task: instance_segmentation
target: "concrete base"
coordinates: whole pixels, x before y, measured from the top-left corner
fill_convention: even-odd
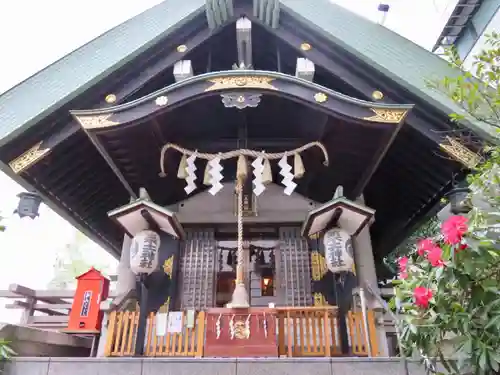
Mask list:
[[[75,357],[85,357],[89,356],[92,343],[92,338],[80,337],[63,333],[10,324],[0,324],[0,337],[11,342],[12,349],[20,356],[39,356],[66,357],[70,356]]]
[[[158,374],[169,375],[193,375],[197,374],[238,375],[340,375],[346,374],[369,375],[405,375],[403,366],[398,358],[297,358],[267,359],[263,358],[247,359],[147,358],[32,358],[16,358],[10,363],[6,363],[4,375],[98,375],[102,374],[111,375],[154,375]],[[424,367],[413,361],[409,366],[409,375],[425,375]]]

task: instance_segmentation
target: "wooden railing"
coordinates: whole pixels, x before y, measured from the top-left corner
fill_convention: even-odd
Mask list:
[[[153,312],[148,316],[145,343],[145,356],[168,356],[191,357],[202,357],[203,349],[205,326],[205,312],[198,312],[195,321],[193,328],[187,328],[184,323],[186,319],[186,313],[183,314],[182,328],[182,332],[178,333],[168,333],[164,336],[156,336],[156,316]],[[105,356],[130,356],[134,354],[136,336],[137,332],[139,314],[137,311],[129,312],[118,312],[114,311],[110,313],[107,338],[105,349]]]
[[[277,309],[277,332],[278,352],[279,356],[296,357],[328,357],[341,355],[340,340],[336,310],[331,307],[286,307]],[[184,322],[187,318],[186,313],[183,314],[182,333],[168,333],[164,336],[156,336],[156,316],[153,312],[148,317],[145,341],[145,356],[161,356],[198,357],[203,356],[205,329],[205,312],[197,312],[193,328],[187,328]],[[105,356],[133,356],[138,323],[138,312],[110,312],[105,352]],[[349,343],[352,355],[359,356],[369,356],[368,339],[370,343],[372,357],[379,355],[374,313],[370,310],[367,314],[368,326],[368,335],[365,331],[362,312],[349,312],[346,320],[348,331]]]

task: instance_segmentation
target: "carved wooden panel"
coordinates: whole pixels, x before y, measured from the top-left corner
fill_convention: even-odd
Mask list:
[[[181,271],[180,275],[181,287],[181,309],[202,309],[214,306],[215,283],[216,251],[216,242],[214,239],[214,231],[210,229],[195,230],[187,231],[186,236],[187,236],[181,261]]]
[[[300,234],[300,228],[296,227],[284,227],[280,229],[280,253],[278,267],[279,267],[281,290],[283,294],[281,299],[286,306],[308,306],[312,305],[310,259],[307,241],[302,238]]]

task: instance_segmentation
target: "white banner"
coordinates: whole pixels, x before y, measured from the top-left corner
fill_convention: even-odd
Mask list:
[[[166,313],[157,313],[156,316],[156,335],[159,336],[165,336],[167,332],[167,328],[168,314]]]
[[[183,312],[169,312],[168,315],[168,326],[167,331],[170,333],[181,333],[182,331],[182,324]]]

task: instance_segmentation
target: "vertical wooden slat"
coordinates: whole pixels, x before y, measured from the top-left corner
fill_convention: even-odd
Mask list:
[[[133,341],[136,332],[136,328],[138,324],[138,312],[135,311],[130,314],[130,320],[128,334],[128,339],[125,354],[130,355],[132,354],[132,349]]]
[[[324,329],[323,334],[325,338],[325,357],[330,357],[331,353],[329,334],[331,332],[331,328],[330,331],[328,328],[329,324],[329,311],[324,309],[323,314],[323,322],[324,326],[323,329]]]
[[[116,311],[112,311],[108,316],[108,328],[105,347],[104,351],[104,355],[107,357],[111,356],[113,347],[113,344],[115,340],[115,330],[117,322],[116,319]]]
[[[127,311],[123,313],[123,329],[120,346],[120,356],[123,356],[125,352],[126,342],[128,334],[128,330],[130,319],[129,312]]]
[[[123,313],[117,313],[117,331],[115,340],[113,348],[112,354],[115,355],[119,354],[120,348],[120,344],[122,335],[123,327]]]
[[[201,311],[198,315],[197,324],[196,322],[197,329],[196,331],[197,337],[196,357],[202,357],[203,355],[204,342],[205,322],[205,312]]]
[[[309,354],[315,352],[311,350],[311,326],[310,328],[311,321],[314,325],[314,312],[309,311],[305,311],[305,332],[306,346],[306,350]],[[313,319],[310,319],[311,316],[313,316]]]
[[[293,351],[292,353],[293,347],[292,327],[292,315],[290,311],[287,311],[286,316],[287,320],[286,324],[287,330],[287,353],[288,357],[293,357]]]
[[[153,322],[155,315],[152,311],[149,315],[149,321],[147,325],[147,336],[145,352],[146,356],[150,356],[151,352],[151,344],[153,328]]]
[[[280,311],[277,315],[278,331],[278,353],[281,357],[281,355],[286,355],[286,347],[285,334],[286,336],[285,327],[285,321],[286,317],[284,312]]]
[[[317,332],[318,314],[315,310],[312,314],[312,328],[311,326],[312,341],[313,351],[316,353],[321,353],[321,349],[318,345],[317,340],[318,342]]]
[[[367,315],[368,321],[368,327],[371,346],[373,356],[379,356],[380,354],[379,348],[378,345],[378,339],[377,332],[375,324],[375,316],[374,312],[370,310]]]

